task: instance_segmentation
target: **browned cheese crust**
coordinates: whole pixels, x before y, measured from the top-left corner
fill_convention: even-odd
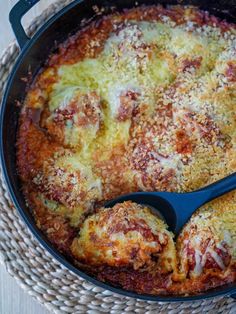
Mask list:
[[[182,231],[175,243],[166,225],[146,208],[130,202],[118,204],[112,208],[102,208],[104,202],[122,194],[138,191],[167,191],[186,192],[200,188],[234,172],[236,168],[236,91],[236,26],[194,8],[151,6],[132,9],[98,18],[59,45],[57,52],[51,55],[29,89],[21,113],[17,141],[17,164],[26,200],[35,217],[38,227],[43,231],[54,246],[77,265],[85,265],[88,272],[99,279],[128,290],[151,294],[195,294],[236,280],[236,193],[232,192],[199,209]]]

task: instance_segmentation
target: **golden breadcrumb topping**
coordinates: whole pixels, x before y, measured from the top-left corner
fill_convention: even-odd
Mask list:
[[[166,226],[146,208],[130,202],[118,204],[112,208],[102,208],[105,201],[126,193],[138,191],[168,191],[185,192],[195,190],[236,171],[236,26],[191,7],[172,7],[152,6],[137,8],[101,17],[76,33],[58,47],[57,52],[50,56],[45,66],[37,76],[28,93],[21,113],[17,144],[17,156],[18,168],[27,202],[34,212],[37,225],[43,230],[58,249],[78,263],[86,264],[89,272],[103,280],[140,293],[188,294],[200,292],[236,280],[236,227],[235,223],[236,203],[236,192],[232,192],[200,208],[183,230],[175,243]]]

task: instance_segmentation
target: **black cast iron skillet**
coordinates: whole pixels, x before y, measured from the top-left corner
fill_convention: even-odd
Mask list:
[[[52,255],[55,258],[71,271],[98,286],[126,296],[147,300],[172,302],[179,301],[188,301],[209,298],[216,296],[229,295],[236,297],[236,284],[227,285],[193,296],[155,296],[139,294],[114,287],[108,284],[101,282],[85,273],[77,268],[54,248],[36,226],[32,214],[26,205],[21,189],[21,184],[18,177],[16,169],[16,138],[17,126],[20,109],[17,103],[22,101],[26,94],[26,83],[22,78],[27,77],[30,70],[33,78],[55,47],[55,42],[59,43],[63,41],[79,29],[81,19],[90,19],[94,17],[94,12],[92,8],[94,5],[107,7],[107,13],[109,13],[111,7],[115,5],[118,10],[135,6],[135,0],[115,0],[111,1],[105,0],[81,0],[75,1],[63,9],[42,26],[31,39],[26,35],[21,23],[21,19],[26,12],[40,0],[19,0],[10,13],[10,21],[21,51],[7,84],[1,107],[0,126],[0,137],[2,168],[3,172],[10,195],[19,213],[31,231],[38,240]],[[207,0],[200,0],[186,1],[182,0],[178,3],[196,5],[205,10],[230,22],[236,22],[236,0],[223,1]],[[139,4],[176,4],[179,2],[172,0],[162,0],[158,1],[148,0],[144,1],[140,0]]]

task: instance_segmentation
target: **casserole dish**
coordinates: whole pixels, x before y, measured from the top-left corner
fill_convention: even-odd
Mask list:
[[[103,284],[85,274],[74,267],[52,248],[43,236],[37,229],[33,221],[33,219],[26,206],[24,199],[21,194],[19,180],[16,174],[15,155],[16,132],[19,109],[15,101],[20,101],[25,98],[21,90],[26,90],[25,82],[19,79],[27,76],[30,65],[33,76],[41,66],[51,50],[51,43],[53,39],[61,43],[69,34],[76,31],[79,17],[77,15],[83,12],[83,18],[89,18],[93,13],[92,6],[96,4],[92,2],[74,2],[47,23],[23,49],[21,57],[18,61],[15,70],[9,82],[3,102],[2,113],[2,145],[3,152],[2,154],[4,171],[11,195],[15,204],[33,232],[54,256],[70,269],[99,285],[120,293],[131,296],[152,300],[166,300],[170,301],[196,299],[203,297],[208,297],[220,294],[225,294],[234,289],[233,285],[210,291],[201,295],[190,297],[154,297],[132,293]],[[19,31],[19,42],[22,48],[24,45],[24,41],[28,40],[21,26],[14,27],[14,23],[20,19],[18,8],[22,9],[21,13],[25,11],[30,2],[20,1],[11,14],[11,21],[16,32]],[[125,7],[133,6],[133,2],[128,3],[118,2],[118,9]],[[212,13],[217,15],[218,9],[212,9]],[[232,20],[232,9],[228,18]],[[101,2],[100,4],[106,6],[106,3]],[[11,127],[9,130],[9,120]],[[48,50],[44,48],[49,46]],[[40,47],[44,47],[43,51]],[[64,29],[68,27],[67,31]],[[210,11],[210,8],[206,8]]]

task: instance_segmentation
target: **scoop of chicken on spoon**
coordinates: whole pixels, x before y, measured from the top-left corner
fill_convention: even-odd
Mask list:
[[[236,189],[236,173],[234,173],[214,183],[194,192],[184,193],[158,192],[139,192],[123,195],[106,203],[104,207],[113,207],[116,203],[121,203],[128,200],[137,203],[145,205],[151,208],[159,217],[163,218],[169,227],[172,232],[177,235],[181,230],[186,223],[197,209],[206,203],[226,193]]]

